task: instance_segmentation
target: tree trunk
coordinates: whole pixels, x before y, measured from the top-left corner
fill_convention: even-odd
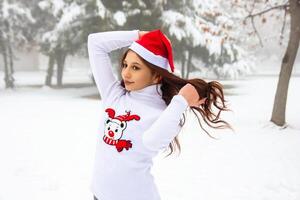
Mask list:
[[[63,50],[60,49],[57,53],[59,54],[56,55],[57,67],[57,85],[58,87],[62,87],[62,81],[63,75],[64,65],[66,57],[66,55],[63,51]]]
[[[13,52],[11,46],[11,41],[9,36],[8,43],[8,52],[9,64],[10,80],[11,88],[14,88],[15,85],[14,84],[15,78],[14,80],[13,73],[14,75],[13,58]]]
[[[181,61],[181,77],[184,78],[185,76],[185,57],[183,54]]]
[[[2,52],[4,64],[4,71],[5,75],[4,80],[5,84],[5,88],[9,88],[9,75],[7,57],[7,52],[5,44],[3,44],[2,48]]]
[[[285,115],[287,98],[289,81],[299,46],[300,36],[300,4],[299,0],[289,0],[290,6],[290,12],[291,22],[289,39],[288,46],[286,52],[282,61],[281,69],[278,82],[277,87],[272,114],[271,121],[275,123],[276,125],[281,126],[285,125],[286,121],[285,120]]]
[[[5,84],[5,88],[14,88],[14,79],[12,75],[13,71],[13,63],[12,58],[13,60],[12,53],[12,52],[10,40],[10,28],[9,24],[7,20],[5,20],[4,23],[5,32],[8,34],[5,34],[7,37],[1,35],[1,44],[2,52],[4,63],[5,76],[4,78]],[[8,60],[10,59],[10,61],[8,64]]]
[[[51,86],[52,79],[54,66],[55,62],[55,58],[53,53],[50,53],[48,63],[48,67],[45,83],[45,85],[50,86]]]
[[[9,57],[7,49],[7,45],[3,44],[5,45],[2,47],[3,54],[2,52],[4,63],[4,67],[5,75],[4,79],[5,83],[5,88],[14,88],[14,79],[11,72],[11,67],[9,65],[8,61],[8,57]]]
[[[186,77],[184,78],[188,79],[189,77],[189,75],[191,67],[192,61],[191,63],[192,59],[192,53],[193,55],[191,48],[188,52],[188,59],[187,64]]]

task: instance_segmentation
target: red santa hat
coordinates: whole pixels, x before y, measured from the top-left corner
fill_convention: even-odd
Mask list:
[[[172,49],[171,44],[170,42],[162,32],[158,29],[159,30],[154,30],[149,32],[145,34],[139,39],[131,44],[129,48],[135,52],[144,59],[152,64],[167,70],[170,72],[174,72],[174,67]]]

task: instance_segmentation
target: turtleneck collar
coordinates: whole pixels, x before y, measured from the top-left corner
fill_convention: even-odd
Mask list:
[[[147,101],[148,103],[152,103],[156,104],[165,105],[165,103],[163,99],[162,98],[162,92],[161,88],[162,84],[160,83],[158,84],[153,84],[141,89],[132,91],[128,91],[126,92],[128,96],[133,98]]]
[[[136,96],[137,95],[155,96],[162,96],[161,83],[157,84],[155,84],[147,86],[141,89],[132,91],[128,91],[128,94]]]

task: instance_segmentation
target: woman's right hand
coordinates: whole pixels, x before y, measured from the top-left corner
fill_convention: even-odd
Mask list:
[[[149,32],[150,31],[139,31],[138,34],[139,35],[139,39],[145,34]],[[170,39],[165,35],[165,36],[170,43],[171,43]]]
[[[189,83],[180,89],[180,90],[178,94],[183,96],[186,100],[187,101],[189,106],[191,107],[192,106],[198,107],[205,102],[206,98],[198,99],[200,98],[197,91],[193,85]]]
[[[149,32],[150,31],[140,31],[138,32],[139,38],[139,39],[145,34]]]

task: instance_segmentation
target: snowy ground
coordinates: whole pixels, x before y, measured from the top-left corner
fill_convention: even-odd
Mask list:
[[[236,132],[224,131],[209,131],[220,140],[212,140],[200,129],[195,118],[189,115],[188,121],[180,135],[182,151],[180,157],[174,156],[163,159],[163,154],[156,157],[153,172],[163,200],[300,200],[300,110],[298,89],[295,87],[300,85],[300,77],[293,77],[290,82],[286,119],[288,123],[288,128],[280,129],[269,123],[277,80],[275,76],[261,76],[239,81],[228,81],[223,84],[234,84],[234,88],[226,90],[232,112],[223,116],[232,124]],[[4,90],[3,79],[0,72],[0,156],[1,160],[0,169],[0,200],[64,200],[68,199],[77,200],[93,199],[89,189],[95,146],[96,133],[101,101],[85,97],[97,93],[95,87],[87,87],[72,89],[59,89],[28,87],[19,87],[15,90]],[[17,85],[39,84],[43,83],[44,76],[39,73],[16,73]],[[86,77],[66,75],[65,82],[90,82]]]

